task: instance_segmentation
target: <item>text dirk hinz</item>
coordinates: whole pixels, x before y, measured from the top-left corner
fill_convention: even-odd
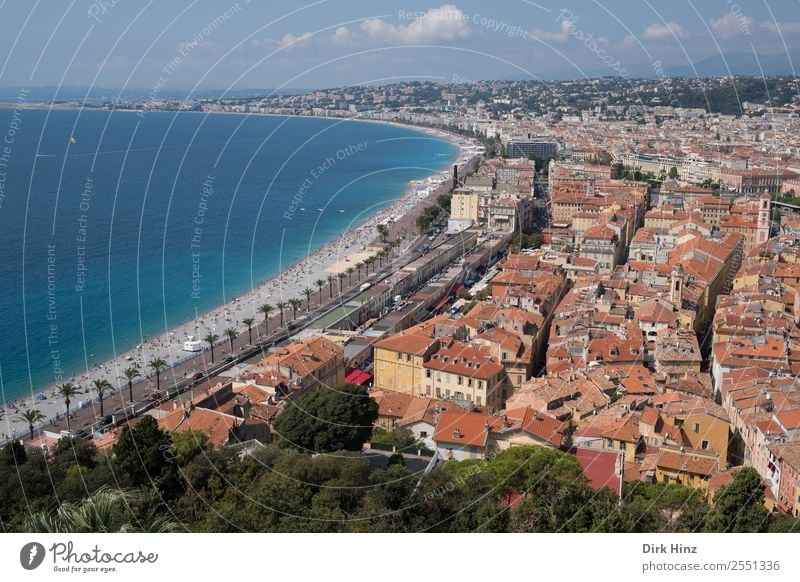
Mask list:
[[[668,546],[665,544],[649,544],[645,543],[642,547],[642,553],[679,554],[697,554],[697,546],[684,545],[680,544],[671,544]]]

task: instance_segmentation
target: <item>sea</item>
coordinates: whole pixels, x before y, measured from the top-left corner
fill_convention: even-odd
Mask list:
[[[454,144],[404,127],[339,119],[223,114],[78,110],[0,109],[0,375],[1,401],[27,394],[90,368],[254,288],[361,223],[405,194],[409,183],[447,168],[458,155]]]

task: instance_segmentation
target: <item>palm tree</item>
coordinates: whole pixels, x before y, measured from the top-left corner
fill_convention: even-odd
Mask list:
[[[34,424],[35,424],[47,418],[42,412],[36,409],[28,409],[23,412],[17,419],[28,423],[30,432],[30,438],[33,439],[34,428]]]
[[[228,337],[230,348],[230,352],[232,355],[234,351],[233,340],[237,337],[238,333],[235,328],[230,327],[224,330],[224,335]]]
[[[322,290],[325,284],[325,280],[321,279],[316,279],[315,283],[318,288],[318,293],[319,305],[321,305],[322,299]]]
[[[297,316],[297,309],[302,306],[302,302],[298,299],[294,298],[288,301],[288,305],[292,307],[293,311],[293,320],[296,320]]]
[[[310,312],[310,298],[313,293],[313,290],[307,287],[303,290],[303,294],[307,297],[306,298],[307,311]]]
[[[378,257],[379,263],[379,268],[382,268],[382,262],[385,255],[386,254],[384,250],[381,250],[377,252],[376,255]]]
[[[336,276],[332,275],[328,275],[327,278],[329,289],[329,299],[332,299],[333,295],[333,284],[336,279]]]
[[[386,224],[380,224],[376,225],[376,229],[380,236],[382,241],[385,241],[387,236],[389,235],[389,230]]]
[[[365,260],[366,264],[367,262],[367,275],[369,272],[369,268],[372,267],[374,273],[374,264],[376,260],[376,259],[374,255]]]
[[[265,335],[268,335],[269,329],[268,330],[269,320],[269,314],[275,309],[271,304],[265,303],[258,308],[258,311],[264,315],[265,321]]]
[[[242,323],[247,326],[249,337],[249,345],[252,345],[252,326],[255,322],[254,318],[247,317],[242,319]]]
[[[357,280],[360,281],[361,277],[361,273],[360,271],[364,264],[363,262],[359,262],[355,265],[357,276]]]
[[[282,302],[277,302],[276,305],[279,310],[280,314],[280,327],[282,327],[284,323],[284,310],[288,307],[288,303],[281,301]]]
[[[346,268],[346,272],[348,276],[349,286],[352,286],[352,275],[355,270],[353,266]]]
[[[340,272],[336,275],[338,279],[338,290],[340,297],[342,293],[342,281],[346,275],[344,272]]]
[[[58,394],[64,398],[66,408],[67,430],[71,431],[70,422],[70,408],[71,398],[79,394],[79,388],[68,382],[61,385],[58,389]]]
[[[93,388],[96,393],[97,391],[100,407],[100,417],[102,418],[104,415],[104,408],[103,397],[106,392],[112,388],[112,386],[108,380],[104,379],[97,379],[93,381]]]
[[[144,524],[132,515],[129,509],[140,497],[139,493],[102,487],[94,492],[90,497],[74,503],[63,503],[53,513],[44,511],[31,514],[26,530],[37,533],[123,533],[132,532],[167,533],[177,530],[179,525],[162,516]]]
[[[148,362],[148,366],[154,371],[156,375],[157,385],[157,389],[160,393],[160,373],[167,367],[167,363],[164,359],[160,358],[153,358]]]
[[[142,376],[136,367],[130,367],[123,370],[123,374],[122,378],[126,379],[127,381],[129,392],[129,398],[132,403],[134,401],[133,394],[133,380],[138,377]]]
[[[204,338],[204,342],[205,341],[209,344],[211,352],[211,364],[214,364],[214,343],[219,339],[218,335],[212,333],[208,333]]]

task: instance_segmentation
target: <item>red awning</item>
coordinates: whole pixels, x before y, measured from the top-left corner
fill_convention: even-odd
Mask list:
[[[358,385],[363,385],[372,380],[373,375],[363,371],[357,369],[353,369],[345,375],[345,382]]]

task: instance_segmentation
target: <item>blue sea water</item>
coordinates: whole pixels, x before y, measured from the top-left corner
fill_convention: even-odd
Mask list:
[[[0,110],[0,281],[0,371],[5,399],[10,399],[86,369],[252,289],[372,215],[404,193],[409,180],[422,178],[451,164],[457,152],[453,145],[409,129],[371,123],[322,119],[187,113],[158,113],[22,110]]]

